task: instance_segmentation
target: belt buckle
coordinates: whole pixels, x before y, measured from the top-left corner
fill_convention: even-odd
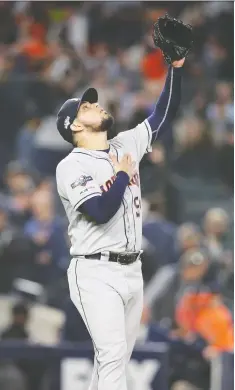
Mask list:
[[[129,254],[129,255],[131,259],[131,261],[128,261],[128,260],[125,262],[124,263],[121,259],[126,257],[127,256],[128,258],[128,254],[126,253],[118,253],[117,256],[117,263],[121,264],[122,265],[127,265],[133,263],[141,258],[141,256],[143,252],[143,250],[140,250],[137,256],[135,255],[137,254],[133,253]],[[135,258],[134,260],[132,259]]]
[[[126,254],[118,253],[117,258],[117,263],[122,265],[125,264],[125,263],[120,260],[126,256]]]

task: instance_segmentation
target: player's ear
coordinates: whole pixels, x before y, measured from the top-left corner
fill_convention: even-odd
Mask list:
[[[75,119],[71,125],[70,126],[71,130],[74,132],[79,132],[83,130],[83,128],[81,124]]]

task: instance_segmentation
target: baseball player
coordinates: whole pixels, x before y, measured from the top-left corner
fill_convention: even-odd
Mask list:
[[[180,101],[181,75],[184,58],[169,66],[164,88],[152,114],[143,122],[134,128],[120,133],[114,138],[108,141],[108,134],[114,121],[113,117],[98,104],[98,92],[93,88],[87,89],[80,99],[70,99],[65,102],[58,113],[57,128],[63,138],[74,146],[72,152],[58,164],[56,174],[58,192],[65,209],[69,222],[68,230],[71,242],[71,260],[68,270],[68,279],[71,299],[82,317],[93,341],[95,354],[93,374],[89,390],[127,390],[126,370],[137,336],[142,312],[143,298],[143,282],[141,268],[141,250],[142,228],[141,197],[139,175],[139,164],[144,154],[151,150],[151,143],[155,141],[161,132],[165,131],[175,116]]]

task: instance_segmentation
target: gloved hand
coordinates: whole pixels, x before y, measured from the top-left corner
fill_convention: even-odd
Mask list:
[[[155,46],[160,48],[163,54],[164,58],[167,63],[171,65],[174,61],[178,61],[185,58],[191,48],[192,48],[193,40],[192,26],[184,24],[182,21],[172,18],[171,18],[167,13],[164,17],[160,17],[154,25],[153,28],[153,38]]]

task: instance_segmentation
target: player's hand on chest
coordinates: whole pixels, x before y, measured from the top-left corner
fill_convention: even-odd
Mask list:
[[[127,173],[130,179],[129,186],[134,186],[134,185],[139,187],[139,177],[138,166],[132,156],[129,154],[120,153],[119,155],[110,153],[108,157],[108,164],[104,164],[100,170],[96,172],[97,178],[96,180],[99,182],[100,187],[102,191],[108,191],[116,179],[117,173],[121,171]]]
[[[119,172],[123,172],[127,174],[129,178],[130,181],[137,171],[136,162],[135,162],[130,154],[124,154],[119,160],[116,155],[114,155],[110,154],[110,156],[113,166],[115,173],[118,174]]]

